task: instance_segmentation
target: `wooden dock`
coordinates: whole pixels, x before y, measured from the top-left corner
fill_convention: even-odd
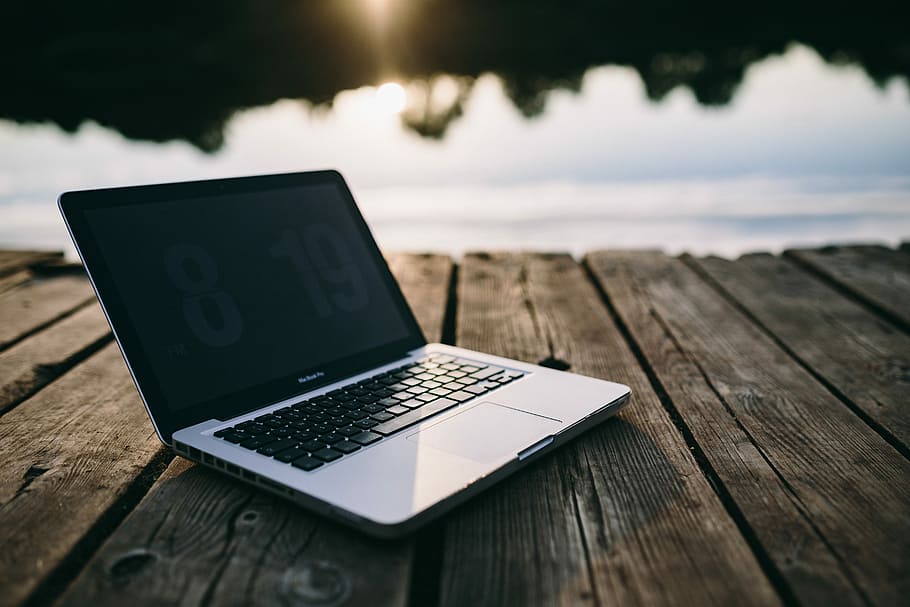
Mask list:
[[[737,260],[666,256],[657,252],[593,252],[581,262],[562,254],[476,253],[457,262],[440,255],[392,254],[390,262],[428,338],[627,383],[633,390],[633,403],[623,413],[403,541],[375,541],[213,471],[194,466],[159,444],[83,271],[45,253],[0,251],[0,605],[394,605],[427,606],[528,605],[770,605],[869,606],[908,605],[910,584],[910,249],[872,246],[827,248],[745,256]]]

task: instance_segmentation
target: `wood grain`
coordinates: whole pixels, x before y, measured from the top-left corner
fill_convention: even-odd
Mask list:
[[[910,255],[904,250],[896,250],[874,245],[826,247],[819,249],[802,249],[785,251],[785,255],[826,278],[855,297],[868,303],[902,325],[905,330],[910,330]]]
[[[25,268],[40,265],[44,263],[58,261],[62,259],[64,253],[57,251],[44,251],[0,250],[0,276],[4,276]]]
[[[659,254],[609,252],[590,255],[589,261],[602,286],[643,353],[717,477],[793,595],[806,605],[900,605],[910,588],[910,464],[742,314],[682,262]]]
[[[713,280],[764,326],[791,352],[872,420],[896,438],[905,448],[910,446],[910,337],[876,316],[873,312],[840,294],[821,281],[783,259],[766,254],[744,256],[735,262],[717,258],[689,259]]]
[[[33,275],[31,271],[25,269],[21,269],[2,276],[0,276],[0,293],[4,292],[21,285],[31,279]]]
[[[162,605],[185,604],[248,605],[312,605],[405,604],[409,588],[413,541],[379,542],[343,528],[280,499],[178,458],[154,485],[147,496],[99,551],[62,599],[63,605]],[[437,256],[394,255],[393,271],[402,277],[403,289],[429,338],[440,335],[451,261]]]
[[[0,419],[0,544],[3,548],[0,552],[0,605],[14,605],[23,600],[47,574],[53,571],[96,522],[116,501],[162,448],[154,432],[116,346],[112,343]]]
[[[460,508],[446,522],[441,589],[441,605],[674,604],[684,605],[775,604],[779,601],[749,548],[710,487],[585,274],[569,256],[480,254],[466,256],[460,272],[457,339],[458,345],[531,361],[554,357],[569,362],[575,371],[630,384],[634,401],[624,413]]]
[[[109,326],[99,306],[95,304],[90,304],[71,315],[4,351],[0,353],[0,413],[14,406],[70,368],[87,354],[92,352],[111,337]]]
[[[395,277],[415,315],[428,342],[433,343],[441,340],[453,266],[452,260],[448,256],[433,254],[420,254],[390,253],[386,258]]]
[[[88,280],[83,276],[70,276],[64,275],[47,278],[36,277],[24,284],[0,294],[0,318],[4,319],[0,327],[0,350],[4,349],[17,340],[47,325],[83,305],[94,300],[94,294]]]

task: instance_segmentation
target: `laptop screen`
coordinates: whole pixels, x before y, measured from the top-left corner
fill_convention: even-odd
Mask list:
[[[391,290],[372,241],[365,237],[362,221],[337,184],[324,182],[292,187],[85,209],[84,222],[103,261],[146,361],[170,410],[176,411],[283,378],[298,384],[301,393],[327,375],[332,363],[405,339],[412,329],[395,291]]]

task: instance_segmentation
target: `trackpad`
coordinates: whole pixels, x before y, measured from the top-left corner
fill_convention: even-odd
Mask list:
[[[559,431],[562,422],[490,402],[482,402],[474,407],[408,437],[410,441],[464,457],[482,463],[498,461],[515,455],[520,451],[540,440]]]

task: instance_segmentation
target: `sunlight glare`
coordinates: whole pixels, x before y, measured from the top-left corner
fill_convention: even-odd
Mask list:
[[[401,112],[405,109],[407,100],[406,92],[400,84],[393,82],[386,82],[379,87],[375,93],[375,100],[377,108],[384,113],[397,114]]]

